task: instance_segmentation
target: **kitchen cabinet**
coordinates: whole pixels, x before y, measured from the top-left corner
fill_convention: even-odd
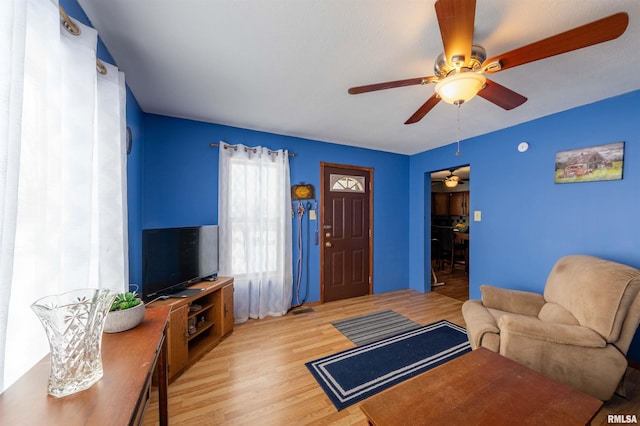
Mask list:
[[[432,216],[449,216],[449,207],[450,197],[449,193],[443,192],[436,192],[432,194]]]
[[[449,215],[454,216],[469,216],[469,191],[462,191],[460,192],[454,192],[450,193]]]
[[[442,192],[432,193],[432,216],[469,216],[469,208],[470,200],[469,191],[462,191],[460,192]]]

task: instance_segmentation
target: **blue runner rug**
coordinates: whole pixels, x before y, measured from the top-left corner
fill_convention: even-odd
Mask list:
[[[337,353],[305,364],[337,409],[340,410],[394,385],[457,357],[471,350],[465,329],[447,321],[443,320],[426,326],[375,342]]]

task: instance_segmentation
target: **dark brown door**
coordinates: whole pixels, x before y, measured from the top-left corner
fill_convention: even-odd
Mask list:
[[[321,301],[326,302],[372,294],[372,199],[371,194],[373,170],[369,168],[355,167],[321,163],[321,245]]]

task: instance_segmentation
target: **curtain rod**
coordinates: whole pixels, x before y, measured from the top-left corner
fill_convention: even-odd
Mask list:
[[[236,149],[239,147],[236,145],[225,145],[225,149],[231,148]],[[251,148],[245,147],[245,152],[247,151],[251,151],[255,153],[257,151],[255,148]],[[219,147],[220,145],[221,144],[213,143],[208,144],[212,147]],[[278,154],[278,151],[274,151],[270,150],[267,152],[270,154]],[[288,156],[293,157],[297,155],[293,153],[288,153]]]
[[[63,8],[62,6],[59,6],[59,10],[61,17],[61,23],[66,31],[73,35],[78,36],[81,32],[79,27],[76,25]],[[96,67],[99,73],[103,75],[107,74],[107,70],[103,63],[98,59],[96,57]]]

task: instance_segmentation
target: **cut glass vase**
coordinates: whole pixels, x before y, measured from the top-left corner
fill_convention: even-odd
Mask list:
[[[47,392],[56,397],[63,397],[87,389],[103,377],[101,351],[102,335],[106,316],[117,293],[107,289],[80,289],[57,295],[46,296],[33,303],[31,307],[41,321],[49,341],[51,366]]]

